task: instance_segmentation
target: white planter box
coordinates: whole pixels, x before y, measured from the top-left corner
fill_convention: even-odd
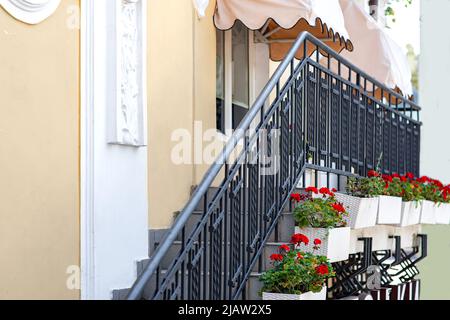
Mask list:
[[[402,208],[401,221],[399,225],[399,226],[403,227],[408,226],[415,225],[420,223],[421,207],[421,202],[412,201],[410,202],[402,202]]]
[[[433,202],[426,200],[422,202],[422,206],[420,222],[422,224],[436,224],[436,206]]]
[[[442,203],[438,205],[437,205],[435,209],[436,209],[435,214],[436,212],[436,223],[438,224],[442,224],[446,225],[450,223],[450,204],[446,203]]]
[[[420,224],[420,219],[422,208],[422,202],[420,201],[416,202],[412,202],[410,208],[410,210],[408,214],[408,224],[409,226],[416,225]]]
[[[310,300],[326,300],[327,291],[327,287],[323,287],[323,289],[318,293],[309,292],[299,295],[291,294],[269,293],[263,292],[263,296],[262,299],[265,300],[301,300],[305,301]]]
[[[348,195],[338,193],[336,196],[336,200],[344,205],[349,215],[345,218],[347,222],[348,227],[355,229],[360,229],[375,226],[377,221],[378,207],[379,202],[377,198],[360,198]]]
[[[310,241],[308,246],[301,244],[300,250],[318,255],[326,256],[332,263],[335,262],[344,261],[348,259],[350,247],[350,227],[328,229],[322,228],[303,228],[295,227],[295,233],[301,233],[308,237]],[[322,242],[319,250],[314,250],[314,239],[319,238]]]
[[[378,217],[377,224],[386,225],[396,225],[400,224],[401,220],[402,210],[402,199],[398,197],[384,196],[379,196]]]

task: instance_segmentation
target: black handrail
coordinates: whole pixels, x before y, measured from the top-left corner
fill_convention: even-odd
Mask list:
[[[264,246],[275,227],[283,208],[289,200],[289,195],[302,179],[306,168],[327,172],[327,178],[330,174],[343,175],[364,174],[377,165],[376,161],[382,155],[381,169],[385,172],[400,172],[412,171],[418,175],[420,143],[419,107],[376,81],[307,32],[303,32],[299,36],[217,159],[209,169],[151,258],[149,263],[132,287],[126,299],[132,300],[142,298],[145,288],[154,277],[154,293],[149,294],[151,299],[173,299],[178,298],[203,299],[236,298],[245,292],[245,284],[262,252]],[[268,152],[272,156],[271,144],[278,138],[282,154],[275,155],[277,174],[261,176],[261,159],[253,163],[251,158],[260,156],[259,144],[267,138]],[[164,259],[178,239],[179,248],[176,255],[165,268],[161,267]],[[192,231],[185,227],[196,211],[201,210],[200,220]],[[211,197],[208,193],[214,182],[222,173],[225,177],[217,190]],[[244,142],[238,158],[230,163],[230,157],[241,142]],[[306,56],[308,44],[315,47],[316,59]],[[377,87],[389,99],[381,101],[374,97]],[[276,96],[269,110],[264,110],[266,103],[273,92]],[[296,53],[303,49],[305,58],[300,61],[295,60]],[[259,121],[251,136],[246,135],[255,121]],[[341,75],[342,68],[347,68],[349,77],[345,80]],[[282,79],[286,71],[291,73],[282,87]],[[265,132],[272,129],[280,130],[279,135]],[[333,63],[337,66],[338,73],[330,71]],[[407,142],[409,136],[408,151],[400,142]],[[391,146],[392,139],[396,139],[396,146]],[[392,96],[398,102],[392,106]],[[409,105],[407,116],[405,104]],[[384,137],[380,142],[380,131]],[[395,130],[401,135],[396,138]]]

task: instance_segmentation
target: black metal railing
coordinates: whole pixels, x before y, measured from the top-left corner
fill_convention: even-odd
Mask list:
[[[366,175],[367,171],[378,167],[387,173],[410,171],[419,176],[420,130],[419,107],[376,81],[307,33],[302,32],[216,161],[210,168],[151,258],[149,263],[130,291],[128,299],[146,298],[151,299],[238,299],[246,297],[246,283],[261,257],[262,251],[293,191],[305,177],[305,170],[310,169],[325,172],[328,185],[333,174],[340,188],[341,176]],[[188,222],[195,214],[201,216],[193,228],[188,228]],[[303,50],[304,58],[300,61],[293,58],[298,50]],[[313,57],[305,54],[315,49]],[[211,189],[219,179],[218,188]],[[319,175],[315,174],[316,185]]]

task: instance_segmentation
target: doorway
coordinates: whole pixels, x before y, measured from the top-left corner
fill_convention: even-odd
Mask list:
[[[217,129],[223,133],[237,129],[239,125],[251,107],[257,96],[269,79],[269,49],[267,44],[259,43],[255,43],[254,38],[254,32],[250,30],[238,20],[232,29],[226,31],[216,30],[216,111]]]

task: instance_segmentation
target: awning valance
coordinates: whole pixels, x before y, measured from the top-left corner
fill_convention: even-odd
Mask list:
[[[342,49],[353,50],[353,45],[349,39],[340,5],[338,0],[255,0],[217,0],[217,5],[214,20],[216,27],[221,30],[227,30],[232,28],[236,21],[240,21],[249,29],[259,31],[260,40],[269,43],[271,59],[277,61],[282,60],[291,47],[293,42],[302,31],[307,31],[323,41],[329,46],[339,53]],[[301,58],[304,52],[301,47],[296,58]]]
[[[342,11],[344,15],[346,29],[347,29],[354,45],[354,50],[351,52],[342,52],[341,55],[372,77],[388,87],[398,92],[401,91],[405,97],[413,94],[411,80],[412,76],[407,57],[400,46],[388,35],[384,29],[353,0],[340,0]],[[376,92],[376,95],[381,96],[380,92]]]

